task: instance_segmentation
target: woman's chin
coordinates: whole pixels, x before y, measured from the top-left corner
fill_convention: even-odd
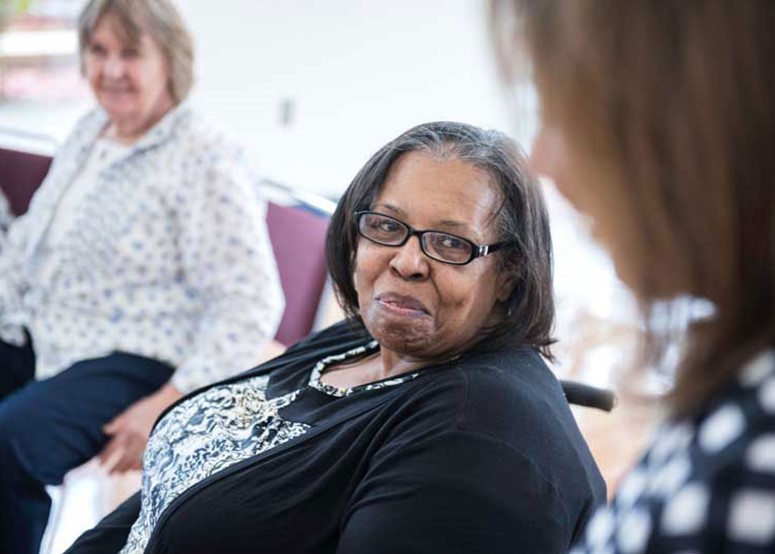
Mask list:
[[[101,107],[105,110],[112,121],[119,121],[131,117],[131,114],[134,113],[135,109],[134,103],[127,98],[116,98],[112,97],[98,97],[98,101]]]
[[[420,317],[416,314],[401,316],[381,314],[376,317],[364,317],[364,324],[371,335],[382,347],[393,351],[410,353],[424,350],[429,345],[433,342],[433,321],[430,316]]]

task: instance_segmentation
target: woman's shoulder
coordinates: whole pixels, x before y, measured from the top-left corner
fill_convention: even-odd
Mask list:
[[[581,434],[558,380],[535,349],[523,347],[474,354],[462,357],[454,371],[438,377],[449,382],[449,387],[457,390],[455,394],[444,393],[456,400],[455,428],[463,432],[485,437],[513,450],[516,454],[533,460],[536,465],[569,470],[583,466],[591,478],[602,483],[586,443]]]
[[[511,444],[522,445],[525,431],[544,433],[545,437],[559,434],[578,433],[559,382],[538,353],[533,348],[505,348],[497,351],[465,354],[452,362],[429,370],[428,374],[414,383],[412,394],[406,396],[408,401],[438,406],[439,417],[454,419],[454,425],[460,430],[487,435]]]
[[[98,107],[93,107],[81,115],[74,126],[74,132],[81,132],[86,131],[99,132],[108,123],[108,115],[104,110]]]
[[[164,125],[168,123],[171,137],[177,142],[185,145],[191,149],[214,155],[221,155],[225,153],[241,154],[243,150],[242,146],[230,136],[227,130],[189,104],[185,103],[179,106],[171,113],[169,122],[162,121],[162,131]]]
[[[507,473],[532,479],[534,487],[550,489],[575,518],[578,512],[605,500],[605,485],[565,400],[561,387],[537,352],[527,348],[465,355],[446,366],[434,368],[407,384],[405,392],[384,409],[390,413],[392,443],[425,446],[443,456],[459,457],[468,455],[500,460],[508,465]]]
[[[82,114],[76,121],[69,133],[58,150],[56,155],[57,157],[64,152],[73,147],[84,147],[90,144],[96,140],[108,121],[108,116],[102,108],[95,107]]]
[[[511,411],[524,418],[532,418],[538,411],[545,413],[548,406],[566,410],[567,403],[558,380],[539,353],[531,347],[514,347],[488,352],[478,352],[462,358],[460,365],[460,374],[466,385],[471,410],[482,404],[495,402],[504,409]]]

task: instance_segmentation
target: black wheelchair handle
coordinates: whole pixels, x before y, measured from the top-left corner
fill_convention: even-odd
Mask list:
[[[561,384],[567,400],[571,404],[594,408],[609,412],[613,409],[616,404],[616,396],[612,391],[573,381],[562,380]]]

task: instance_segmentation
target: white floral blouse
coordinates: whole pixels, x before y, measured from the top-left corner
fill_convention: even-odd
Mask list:
[[[265,223],[265,205],[258,195],[255,179],[241,150],[204,122],[185,104],[169,113],[141,139],[98,174],[99,182],[81,202],[72,226],[57,241],[56,248],[46,250],[46,236],[61,197],[80,172],[108,119],[100,109],[84,117],[59,151],[48,175],[33,199],[28,212],[13,223],[0,258],[0,339],[22,345],[25,327],[30,332],[36,355],[36,378],[49,378],[78,361],[123,351],[160,360],[176,367],[171,383],[184,393],[254,365],[264,342],[274,337],[283,309],[282,291]],[[38,271],[45,257],[46,271]]]
[[[9,203],[4,193],[0,189],[0,249],[5,241],[7,230],[14,218],[10,208]]]

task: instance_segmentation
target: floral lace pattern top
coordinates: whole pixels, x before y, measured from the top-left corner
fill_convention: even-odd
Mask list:
[[[279,411],[295,402],[302,389],[272,398],[267,397],[270,375],[263,375],[213,387],[180,403],[168,412],[157,424],[151,436],[144,457],[141,511],[120,554],[139,554],[144,551],[161,516],[174,500],[192,486],[235,464],[268,451],[304,434],[311,429],[310,425],[283,419]],[[341,397],[398,385],[419,376],[417,372],[348,389],[339,388],[321,383],[320,377],[328,366],[376,351],[379,345],[373,341],[368,344],[320,360],[313,369],[308,386],[334,397]]]

